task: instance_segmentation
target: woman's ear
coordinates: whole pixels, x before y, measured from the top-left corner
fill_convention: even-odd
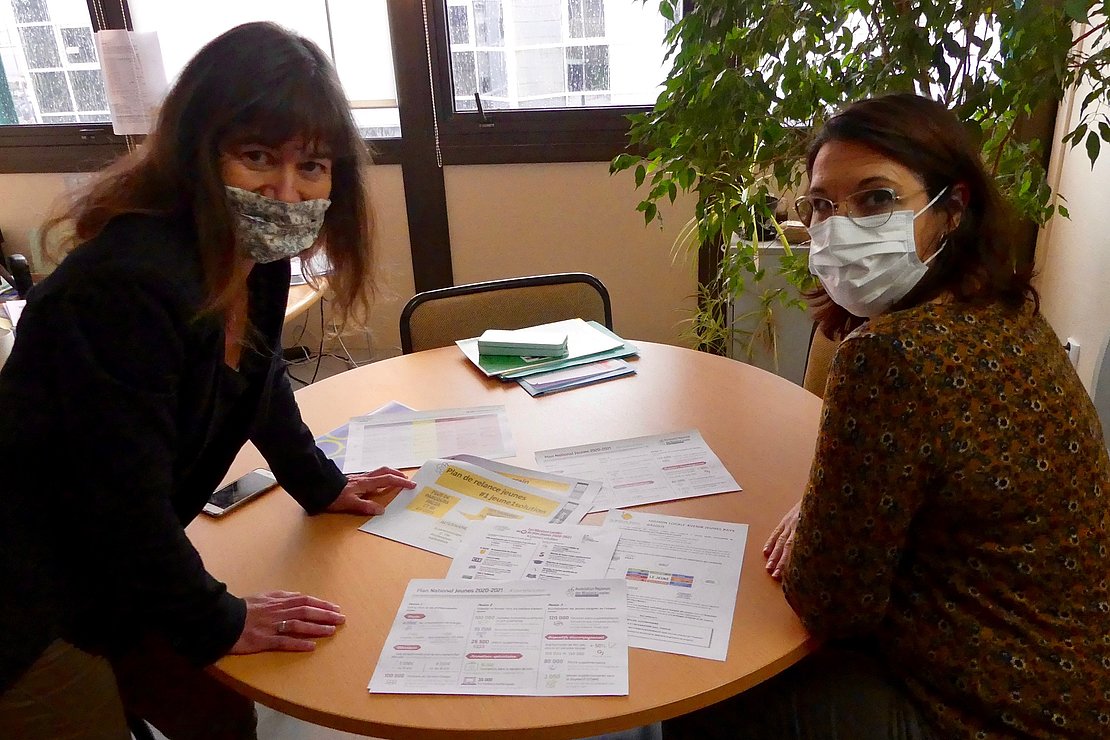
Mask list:
[[[970,192],[968,186],[964,183],[960,182],[953,185],[947,200],[946,208],[948,215],[948,228],[949,232],[954,231],[959,225],[961,221],[963,213],[967,207],[969,200]]]

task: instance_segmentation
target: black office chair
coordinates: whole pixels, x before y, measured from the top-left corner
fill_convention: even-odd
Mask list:
[[[20,298],[25,298],[32,285],[32,277],[29,265],[25,257],[19,254],[14,254],[8,257],[3,247],[4,243],[3,232],[0,230],[0,276],[15,288],[16,292]]]
[[[421,292],[409,300],[400,315],[400,335],[403,354],[452,345],[457,340],[478,336],[487,329],[515,329],[574,318],[597,321],[612,330],[612,313],[608,291],[600,280],[586,273],[560,273],[481,282]]]

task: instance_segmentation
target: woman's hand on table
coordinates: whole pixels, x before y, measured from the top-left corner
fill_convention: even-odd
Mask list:
[[[369,516],[375,516],[383,513],[386,507],[370,498],[399,488],[404,489],[412,488],[416,485],[402,473],[392,468],[382,467],[370,472],[348,475],[348,482],[336,499],[325,511],[336,513],[351,513]]]
[[[331,636],[345,619],[338,605],[304,594],[285,591],[273,591],[246,597],[247,613],[242,633],[230,650],[230,654],[247,654],[273,650],[282,651],[312,651],[315,646],[315,639]]]
[[[793,545],[795,531],[799,516],[801,502],[799,501],[783,518],[772,533],[764,546],[763,552],[767,559],[766,570],[776,579],[781,579],[783,573],[789,564]]]

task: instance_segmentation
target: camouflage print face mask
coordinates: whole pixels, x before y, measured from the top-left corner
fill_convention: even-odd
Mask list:
[[[295,256],[312,246],[319,234],[327,210],[331,203],[329,199],[319,199],[290,203],[265,197],[253,192],[226,185],[227,197],[234,219],[236,237],[238,248],[257,263],[267,263]]]

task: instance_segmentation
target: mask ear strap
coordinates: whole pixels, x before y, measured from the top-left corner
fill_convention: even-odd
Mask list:
[[[928,267],[940,253],[948,246],[949,236],[951,232],[947,232],[941,237],[940,244],[936,250],[927,258],[922,263]]]
[[[934,198],[921,209],[913,214],[915,219],[931,207],[950,189],[946,185]]]

